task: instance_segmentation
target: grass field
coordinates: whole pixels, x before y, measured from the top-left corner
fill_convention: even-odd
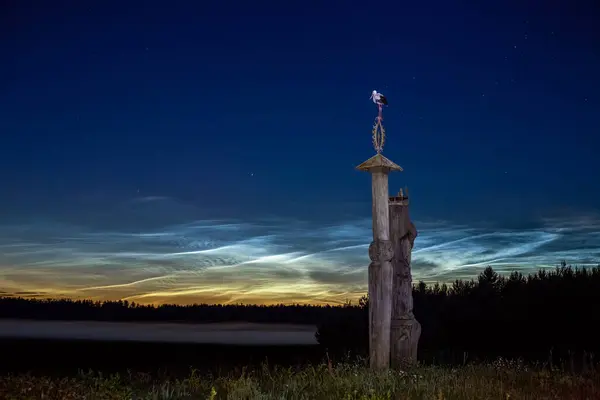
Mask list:
[[[72,377],[64,377],[23,374],[15,375],[4,375],[0,377],[0,398],[8,400],[33,399],[54,399],[58,400],[83,399],[269,399],[275,400],[300,399],[344,400],[425,399],[600,399],[600,375],[592,371],[577,375],[544,369],[531,369],[519,364],[499,360],[495,363],[483,365],[469,365],[458,368],[420,367],[403,372],[374,373],[360,365],[344,364],[333,366],[326,364],[313,367],[297,368],[281,368],[264,366],[252,371],[236,371],[223,376],[203,375],[192,370],[187,377],[177,378],[155,377],[145,374],[131,372],[106,376],[99,373],[81,373]]]
[[[546,367],[532,368],[520,363],[499,360],[489,364],[473,364],[460,367],[422,366],[405,372],[374,373],[364,367],[365,363],[328,363],[324,350],[317,346],[229,346],[194,344],[5,339],[0,341],[0,400],[36,399],[55,400],[150,399],[321,399],[325,400],[434,399],[600,399],[600,371],[587,362],[583,372],[576,374]]]

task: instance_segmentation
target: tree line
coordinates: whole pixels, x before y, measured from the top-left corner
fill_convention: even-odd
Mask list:
[[[443,284],[427,285],[420,281],[413,290],[415,316],[422,326],[422,332],[419,344],[419,358],[424,360],[454,363],[477,359],[516,358],[532,361],[572,360],[585,357],[589,359],[600,352],[600,267],[584,268],[574,268],[563,263],[554,270],[542,270],[526,276],[519,272],[514,272],[507,276],[501,276],[489,266],[474,280],[456,280],[451,285]],[[362,315],[356,317],[352,320],[338,318],[320,326],[318,334],[320,343],[348,352],[367,355],[368,331],[368,297],[361,300]],[[344,337],[337,332],[355,332]]]
[[[502,357],[530,359],[541,361],[550,358],[573,358],[600,352],[600,267],[582,268],[567,266],[564,262],[554,270],[542,270],[526,276],[517,271],[502,277],[489,266],[474,280],[457,280],[450,284],[426,285],[423,281],[416,284],[413,290],[415,316],[422,326],[422,333],[419,345],[419,357],[423,360],[454,363],[469,360]],[[205,304],[152,306],[120,301],[95,302],[90,300],[0,298],[0,318],[115,321],[171,321],[196,323],[242,321],[261,323],[286,323],[313,324],[318,326],[317,339],[330,355],[366,355],[368,343],[368,299],[365,295],[357,304],[348,303],[342,306],[286,305],[261,306],[257,305],[211,305]]]

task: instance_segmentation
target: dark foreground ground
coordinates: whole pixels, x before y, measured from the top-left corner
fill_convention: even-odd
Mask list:
[[[72,374],[82,370],[102,371],[106,373],[134,371],[156,374],[166,373],[170,375],[189,374],[191,367],[203,373],[217,374],[247,367],[259,366],[265,362],[274,365],[286,366],[310,364],[317,364],[323,360],[325,353],[319,346],[313,345],[264,346],[168,343],[151,343],[124,341],[119,342],[71,340],[0,339],[0,374],[31,372],[37,374]]]
[[[577,373],[540,366],[535,367],[499,359],[495,362],[449,367],[422,366],[407,370],[395,370],[381,373],[369,370],[362,362],[327,364],[324,350],[318,346],[254,346],[113,341],[4,339],[0,341],[0,399],[23,400],[79,400],[83,399],[112,400],[150,399],[155,400],[196,399],[327,400],[466,399],[600,399],[600,371],[592,365],[585,371]]]
[[[0,399],[23,400],[80,400],[84,399],[107,400],[187,400],[191,399],[206,400],[282,400],[338,400],[453,399],[457,400],[558,399],[587,400],[600,399],[600,375],[595,369],[579,374],[545,368],[531,368],[521,364],[498,360],[494,363],[465,365],[457,368],[425,366],[407,370],[373,371],[358,363],[342,364],[321,364],[290,368],[270,364],[270,368],[255,368],[246,364],[243,369],[212,373],[189,371],[184,376],[181,365],[175,365],[177,376],[163,373],[141,373],[135,370],[119,374],[111,374],[89,371],[65,375],[51,368],[52,358],[46,361],[47,373],[25,374],[0,374]],[[203,349],[198,347],[187,354],[184,347],[160,347],[158,352],[147,347],[136,349],[150,352],[142,360],[150,364],[140,366],[141,370],[152,372],[173,372],[173,363],[186,359],[202,360],[201,364],[233,355],[239,358],[242,354],[257,361],[256,352],[265,351],[276,361],[301,350],[303,360],[308,356],[306,349],[253,349],[249,354],[247,348],[240,352],[233,348],[213,348],[208,357],[203,357]],[[118,353],[98,354],[101,350],[110,348],[97,345],[94,353],[95,361],[115,367],[115,362],[110,360],[111,355],[119,357]],[[83,354],[79,357],[70,356],[67,360],[80,365],[92,365]],[[22,355],[35,363],[35,351],[43,343],[38,343]],[[133,353],[122,345],[114,347],[112,351],[127,350],[127,355],[136,357],[141,353]],[[60,350],[72,350],[63,344],[55,347],[56,356],[61,357]],[[13,356],[27,344],[21,343],[12,351]],[[161,358],[172,365],[157,363]],[[139,365],[141,361],[137,361],[128,365]]]

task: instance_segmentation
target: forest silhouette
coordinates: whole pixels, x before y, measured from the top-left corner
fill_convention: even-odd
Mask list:
[[[419,346],[419,358],[425,362],[460,363],[467,361],[495,359],[499,357],[520,358],[527,361],[556,362],[560,360],[581,361],[600,351],[600,267],[582,268],[567,266],[564,262],[554,270],[542,270],[526,276],[518,272],[502,277],[489,266],[474,280],[457,280],[450,284],[426,285],[423,281],[416,284],[413,290],[415,316],[423,327]],[[357,304],[348,303],[341,306],[285,305],[209,305],[205,304],[152,306],[120,301],[95,302],[87,300],[43,299],[12,297],[0,297],[0,318],[52,320],[131,321],[204,323],[213,322],[236,322],[312,324],[318,327],[316,335],[318,342],[331,357],[366,356],[368,343],[368,299],[365,295]]]

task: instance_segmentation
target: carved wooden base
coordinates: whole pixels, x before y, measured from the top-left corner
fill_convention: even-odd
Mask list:
[[[391,320],[391,364],[393,368],[404,368],[416,364],[417,360],[417,354],[418,344],[421,333],[421,325],[413,316],[408,315],[403,318]]]
[[[391,329],[393,270],[391,262],[393,255],[392,243],[388,240],[374,240],[369,247],[369,256],[372,261],[369,266],[368,270],[369,288],[369,333],[370,365],[372,369],[389,369],[391,345],[390,347],[391,333]]]

